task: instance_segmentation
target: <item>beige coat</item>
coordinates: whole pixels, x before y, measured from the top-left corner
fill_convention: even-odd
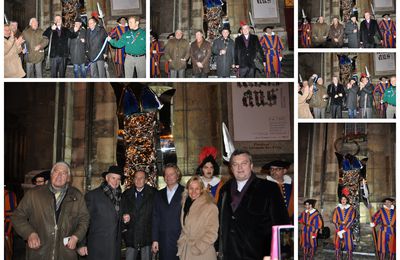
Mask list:
[[[302,95],[298,94],[298,118],[313,118],[313,116],[310,110],[310,107],[307,101],[310,100],[313,94],[313,93],[309,91],[309,87],[305,87]]]
[[[188,58],[189,60],[190,54],[190,46],[188,41],[184,39],[179,39],[173,38],[175,39],[170,39],[165,47],[165,57],[167,61],[171,60],[170,65],[170,69],[175,70],[177,70],[186,69],[187,63]]]
[[[329,33],[329,25],[324,22],[322,24],[318,22],[314,24],[312,24],[312,43],[318,44],[325,43],[327,39],[327,37]]]
[[[16,38],[12,37],[8,38],[10,39],[4,39],[4,77],[7,78],[21,78],[25,76],[25,73],[23,69],[21,60],[19,56],[19,54],[22,50],[21,46],[18,47],[15,42]]]
[[[188,214],[186,217],[185,224],[183,224],[183,220],[184,210],[182,205],[181,220],[182,229],[178,244],[178,252],[177,254],[181,260],[216,260],[216,252],[214,247],[214,243],[218,236],[219,221],[218,220],[218,208],[213,202],[212,197],[205,191],[199,198],[195,200],[191,206]],[[183,195],[183,206],[188,195],[187,195],[186,191]]]

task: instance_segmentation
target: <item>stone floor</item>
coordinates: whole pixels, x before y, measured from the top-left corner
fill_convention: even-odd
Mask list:
[[[374,244],[372,236],[371,228],[366,224],[361,224],[361,238],[359,243],[355,243],[355,250],[353,253],[353,260],[362,260],[375,259]],[[333,243],[334,238],[332,234],[330,239],[318,240],[319,245],[316,253],[314,259],[323,260],[328,260],[335,259],[335,251]],[[304,258],[303,257],[302,251],[300,251],[298,257],[300,259]],[[345,252],[342,259],[347,259]]]

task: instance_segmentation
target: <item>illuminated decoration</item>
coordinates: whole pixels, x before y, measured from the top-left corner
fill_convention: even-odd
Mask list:
[[[357,56],[351,57],[347,55],[341,54],[342,55],[337,55],[339,64],[339,80],[345,87],[355,73],[357,73],[356,66],[356,60]]]
[[[340,10],[341,16],[343,23],[347,23],[348,20],[349,22],[351,16],[355,0],[341,0],[340,3]]]
[[[62,11],[63,23],[66,28],[73,28],[74,26],[75,19],[79,16],[79,11],[82,6],[80,2],[80,0],[62,0]]]
[[[212,40],[218,37],[222,22],[222,15],[223,13],[222,8],[223,2],[220,0],[206,0],[208,1],[204,1],[205,7],[206,8],[205,19],[207,21],[208,27],[207,35],[207,39]]]
[[[154,91],[146,85],[139,83],[131,83],[125,86],[119,83],[112,83],[116,97],[118,101],[118,120],[119,124],[117,148],[117,157],[118,165],[123,166],[126,178],[125,183],[127,189],[134,185],[133,180],[133,174],[139,170],[146,172],[149,178],[147,182],[150,186],[157,187],[157,177],[161,170],[164,162],[163,159],[164,154],[160,147],[160,134],[166,129],[170,129],[170,107],[172,96],[176,93],[174,89],[167,90],[158,97]],[[173,143],[172,135],[170,135],[170,149],[174,148]],[[161,127],[161,125],[168,125],[168,127]],[[158,111],[160,114],[160,119],[158,119]]]
[[[158,186],[157,185],[156,151],[157,133],[157,119],[156,112],[139,113],[125,116],[124,123],[124,133],[123,135],[126,148],[125,155],[126,156],[124,168],[126,179],[125,183],[127,187],[133,186],[133,174],[138,170],[143,170],[149,175],[148,184],[154,187]]]
[[[355,135],[347,135],[344,137],[337,139],[334,144],[335,150],[338,151],[338,144],[354,144],[355,152],[352,154],[348,153],[344,155],[338,152],[335,152],[338,162],[338,170],[339,174],[338,179],[338,188],[337,193],[339,201],[342,195],[348,197],[349,204],[353,206],[356,212],[356,219],[352,227],[355,241],[360,241],[361,234],[360,233],[360,202],[363,202],[367,208],[371,208],[369,197],[369,191],[367,183],[366,168],[367,158],[360,160],[355,156],[360,152],[360,146],[357,140],[367,137],[363,135],[353,134]]]

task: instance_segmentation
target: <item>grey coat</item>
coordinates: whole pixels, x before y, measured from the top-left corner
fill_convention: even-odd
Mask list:
[[[358,92],[359,100],[359,107],[362,108],[372,108],[373,104],[373,84],[372,86],[371,82],[368,82],[364,88],[359,90]]]
[[[83,27],[76,33],[78,34],[77,38],[71,39],[70,42],[70,55],[71,63],[74,64],[84,64],[86,61],[85,49],[86,47],[86,31]]]
[[[231,68],[234,63],[234,42],[230,37],[226,40],[224,40],[222,36],[218,38],[213,42],[212,50],[212,54],[216,56],[217,68],[217,73],[218,77],[229,77]],[[223,49],[226,49],[226,54],[224,55],[220,55],[220,51]]]
[[[357,94],[359,90],[359,86],[357,84],[353,84],[351,88],[349,89],[346,88],[345,90],[346,94],[346,104],[347,108],[352,110],[357,109]]]
[[[351,48],[359,48],[360,46],[360,40],[359,29],[357,23],[352,23],[354,22],[350,21],[346,23],[345,28],[345,34],[348,40],[348,47]],[[355,28],[358,31],[354,32]]]

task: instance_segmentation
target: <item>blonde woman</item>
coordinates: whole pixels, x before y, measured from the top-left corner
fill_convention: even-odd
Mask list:
[[[217,238],[219,225],[218,218],[218,208],[213,202],[212,197],[205,190],[204,185],[199,176],[193,176],[187,183],[185,191],[182,198],[182,202],[181,221],[182,229],[180,237],[178,241],[178,255],[181,260],[217,260],[214,244]]]

